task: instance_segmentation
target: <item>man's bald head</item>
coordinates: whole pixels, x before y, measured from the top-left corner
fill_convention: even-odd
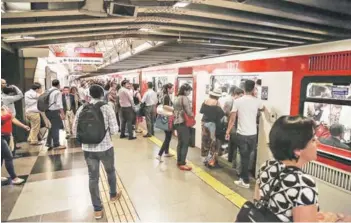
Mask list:
[[[5,88],[7,85],[7,83],[5,79],[1,79],[1,89]]]

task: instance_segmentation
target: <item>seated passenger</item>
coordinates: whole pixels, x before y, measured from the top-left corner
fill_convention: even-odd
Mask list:
[[[202,121],[202,138],[201,151],[201,155],[205,164],[212,167],[216,165],[217,161],[217,157],[219,152],[220,144],[217,138],[219,132],[221,125],[221,119],[225,116],[224,112],[220,106],[218,99],[221,97],[222,93],[221,89],[217,88],[219,89],[215,89],[209,93],[209,99],[204,101],[200,110],[200,113],[203,114]]]
[[[281,221],[288,222],[317,222],[318,200],[318,191],[313,178],[302,171],[302,167],[310,161],[316,160],[317,156],[317,149],[314,128],[314,121],[307,118],[296,116],[282,116],[274,123],[269,135],[269,146],[275,160],[270,160],[263,164],[258,173],[258,177],[254,195],[257,200],[266,195],[274,187],[278,187],[269,195],[269,208]]]
[[[347,145],[341,142],[341,140],[343,137],[344,133],[344,129],[343,125],[339,124],[332,124],[329,130],[331,134],[332,135],[327,138],[319,138],[319,141],[323,144],[324,144],[338,148],[346,149],[350,149],[351,148]]]

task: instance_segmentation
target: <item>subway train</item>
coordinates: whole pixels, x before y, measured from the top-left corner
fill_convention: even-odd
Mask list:
[[[165,83],[175,83],[177,94],[177,88],[184,83],[188,83],[193,86],[193,92],[190,96],[195,115],[210,90],[215,87],[222,87],[224,96],[230,85],[238,85],[246,79],[262,79],[261,96],[268,106],[273,108],[281,115],[287,114],[296,115],[300,114],[314,118],[318,126],[316,136],[324,138],[330,137],[329,127],[337,123],[343,123],[344,129],[341,148],[333,144],[319,144],[318,161],[331,166],[351,173],[351,119],[347,118],[347,114],[351,114],[351,51],[336,51],[351,42],[349,40],[330,43],[261,52],[250,53],[223,58],[215,58],[211,60],[203,60],[174,65],[136,70],[111,74],[107,74],[104,78],[114,79],[118,82],[124,79],[128,79],[133,83],[139,83],[141,87],[141,93],[145,92],[147,88],[147,82],[153,82],[155,91],[159,92]],[[195,146],[199,147],[201,133],[195,133]]]

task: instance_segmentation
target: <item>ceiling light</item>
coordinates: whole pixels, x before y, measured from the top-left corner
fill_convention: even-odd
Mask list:
[[[139,31],[145,32],[149,32],[151,30],[148,28],[140,28]]]
[[[22,36],[22,40],[23,39],[31,40],[36,38],[33,36]]]
[[[179,1],[173,5],[173,8],[182,8],[186,7],[191,3],[187,1]]]
[[[10,36],[5,38],[5,40],[20,40],[24,39],[28,40],[35,39],[35,37],[33,36],[24,36],[20,35],[18,36]]]

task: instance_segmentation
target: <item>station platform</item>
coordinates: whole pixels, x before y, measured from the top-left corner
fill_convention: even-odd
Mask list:
[[[101,167],[100,180],[100,189],[104,206],[104,218],[100,222],[145,222],[149,221],[158,222],[233,222],[245,198],[252,199],[252,190],[237,188],[232,182],[236,178],[234,172],[225,167],[218,169],[208,169],[201,164],[199,148],[189,148],[188,160],[193,169],[190,173],[178,170],[175,158],[164,158],[162,163],[155,159],[164,136],[163,132],[157,132],[154,137],[146,139],[139,135],[137,140],[131,141],[114,137],[116,171],[118,179],[118,188],[123,189],[123,195],[119,203],[113,204],[108,203],[108,186],[105,172]],[[19,176],[27,180],[22,186],[3,185],[1,189],[2,210],[1,221],[20,222],[95,222],[88,186],[88,173],[82,149],[70,145],[66,150],[50,152],[43,146],[36,147],[24,145],[18,153],[21,157],[14,160],[15,170]],[[171,148],[176,148],[176,139],[172,139]],[[2,167],[2,176],[8,176],[6,170]]]

